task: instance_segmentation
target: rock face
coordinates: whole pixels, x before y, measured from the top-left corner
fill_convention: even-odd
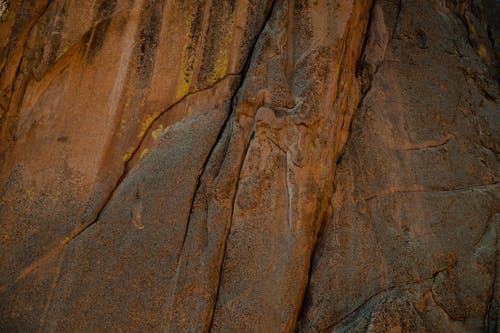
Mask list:
[[[489,0],[335,0],[327,1],[283,0],[120,0],[9,0],[0,20],[0,331],[11,332],[157,332],[500,332],[500,115],[499,106],[500,2]]]

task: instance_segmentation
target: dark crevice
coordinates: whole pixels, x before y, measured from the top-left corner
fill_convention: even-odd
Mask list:
[[[491,293],[488,299],[488,305],[483,319],[485,328],[487,332],[498,332],[499,316],[500,316],[499,309],[500,304],[495,299],[495,295],[498,289],[497,282],[498,267],[500,258],[499,257],[499,245],[500,247],[499,237],[498,233],[495,233],[495,241],[496,245],[495,256],[496,259],[494,264],[493,273],[492,288]]]
[[[485,143],[484,142],[484,141],[480,139],[479,142],[483,148],[489,151],[490,151],[495,154],[496,157],[500,152],[498,151],[494,148],[489,146]]]
[[[242,78],[240,78],[240,83],[239,81],[238,86],[234,91],[232,95],[228,114],[226,114],[225,118],[221,126],[218,134],[205,160],[203,165],[200,170],[197,178],[196,185],[195,189],[192,195],[189,212],[185,226],[183,235],[183,239],[180,248],[176,261],[176,270],[174,280],[174,285],[177,285],[179,278],[181,270],[181,262],[186,244],[189,230],[190,230],[190,224],[193,213],[195,207],[196,197],[202,185],[202,179],[208,167],[210,161],[213,154],[220,142],[223,136],[227,126],[231,118],[231,114],[233,107],[233,101],[238,91],[241,86]],[[172,295],[175,296],[175,288],[172,288]]]
[[[319,331],[328,331],[333,328],[339,325],[350,317],[354,316],[358,313],[362,311],[365,306],[369,304],[372,300],[377,299],[383,295],[388,293],[396,289],[398,287],[394,286],[393,286],[386,288],[372,295],[364,300],[360,305],[350,312],[334,323],[326,327],[320,329],[322,330]]]
[[[475,51],[475,46],[473,41],[471,37],[471,32],[466,18],[464,18],[464,15],[458,14],[456,14],[456,15],[458,19],[462,24],[465,28],[467,37],[467,40],[471,48]]]
[[[46,321],[47,313],[48,315],[49,308],[52,302],[52,298],[61,278],[61,270],[65,257],[64,253],[63,253],[57,264],[57,268],[55,277],[54,278],[46,300],[42,314],[40,318],[37,332],[43,332],[44,325]]]
[[[495,51],[498,47],[498,46],[493,35],[493,29],[491,25],[489,24],[487,24],[486,30],[486,34],[488,39],[491,44],[492,47]]]
[[[450,264],[428,276],[417,280],[411,281],[397,285],[393,285],[389,287],[383,289],[370,296],[364,300],[361,304],[347,314],[343,316],[338,320],[334,323],[324,328],[325,331],[335,327],[341,324],[350,317],[352,317],[357,314],[361,312],[365,306],[375,299],[383,295],[398,289],[404,288],[406,286],[418,285],[424,283],[422,282],[430,281],[434,284],[435,279],[439,274],[452,269],[456,267],[458,261],[455,261]]]
[[[364,100],[367,95],[371,89],[372,82],[380,67],[383,63],[377,63],[373,72],[374,73],[369,73],[365,68],[363,59],[367,58],[366,49],[366,44],[369,38],[369,33],[372,27],[372,22],[374,14],[374,10],[375,4],[380,0],[374,0],[371,5],[366,30],[364,34],[365,38],[362,43],[362,45],[359,59],[356,63],[356,69],[355,76],[360,80],[361,86],[361,95],[357,106],[355,110],[355,113],[362,109],[364,104]],[[341,151],[337,157],[335,162],[338,166],[342,160],[348,145],[349,139],[351,136],[351,125],[349,125],[347,135],[347,139]],[[354,113],[351,118],[354,119]],[[366,73],[368,75],[363,75]],[[399,11],[398,14],[399,17]]]
[[[433,284],[435,283],[435,279],[436,279],[438,275],[456,268],[456,267],[458,263],[458,258],[451,263],[443,268],[440,269],[434,272],[431,277],[427,277],[413,282],[411,283],[420,283],[424,281],[431,280],[432,280]]]
[[[219,297],[220,289],[223,277],[223,272],[224,264],[226,256],[227,244],[227,240],[229,236],[232,225],[235,204],[239,186],[239,178],[236,183],[236,187],[234,195],[232,199],[231,210],[231,217],[224,240],[224,244],[222,253],[222,258],[221,263],[219,269],[218,282],[215,295],[215,299],[213,305],[212,313],[210,319],[209,332],[212,330],[217,304]],[[252,132],[249,140],[244,152],[242,161],[238,173],[238,178],[241,173],[245,161],[248,154],[249,148],[254,137],[255,132]]]
[[[226,127],[230,118],[231,110],[225,117],[218,134],[216,139],[208,154],[200,171],[197,178],[195,190],[193,193],[188,217],[180,250],[177,261],[177,266],[179,269],[180,261],[185,246],[190,223],[196,199],[196,195],[199,191],[202,184],[202,180],[201,180],[210,161],[214,151],[220,142]],[[235,96],[239,88],[240,87],[236,88],[232,98]],[[232,102],[230,106],[232,109]],[[240,86],[242,81],[240,80]]]
[[[333,211],[333,205],[329,201],[327,210],[319,226],[319,229],[316,238],[316,240],[313,245],[310,256],[307,276],[306,285],[302,299],[302,303],[300,305],[300,309],[298,313],[298,321],[300,321],[300,318],[303,318],[305,314],[307,309],[311,303],[307,296],[307,291],[309,284],[310,279],[313,275],[316,265],[314,258],[321,245],[320,241],[323,237],[328,218],[332,215],[330,215]]]
[[[19,62],[16,68],[16,71],[14,75],[14,78],[18,78],[21,72],[23,62],[24,58],[24,53],[23,51],[23,55],[20,57]],[[15,84],[15,82],[11,87],[11,98],[12,96],[12,92],[14,88]],[[9,103],[10,105],[10,100]]]
[[[363,39],[360,53],[360,57],[356,63],[356,67],[355,72],[356,77],[361,78],[362,72],[364,67],[363,64],[363,59],[365,58],[366,54],[366,46],[369,39],[369,33],[372,27],[373,22],[375,3],[380,0],[373,0],[370,8],[366,31],[363,35]]]
[[[399,0],[398,5],[398,7],[392,32],[390,39],[395,39],[396,31],[397,31],[399,18],[402,10],[402,4],[403,0]]]
[[[313,273],[314,267],[313,263],[321,233],[323,232],[326,222],[325,220],[330,216],[334,209],[329,200],[328,201],[328,206],[320,222],[315,238],[309,258],[309,266],[303,293],[299,308],[297,322],[303,317],[307,306],[308,306],[307,295],[307,291],[309,284],[309,280]],[[366,44],[369,37],[367,36],[371,28],[374,8],[376,0],[371,3],[365,30],[363,34],[364,38],[361,43],[360,53],[359,58],[356,63],[356,68],[354,74],[355,78],[358,78],[358,73],[359,65],[366,55],[365,52]],[[347,134],[347,139],[341,151],[334,161],[333,168],[334,168],[332,178],[334,181],[337,168],[343,158],[350,135],[350,123]],[[370,89],[371,87],[371,77],[370,82],[366,91],[361,94],[360,100],[354,112],[351,116],[351,121],[354,117],[354,114],[360,109],[364,98]],[[340,59],[340,65],[341,69],[347,48],[348,32],[344,37],[344,43],[342,55],[342,59]],[[338,95],[342,93],[340,90],[340,79],[343,73],[339,73],[339,77],[337,79],[336,104],[340,96]],[[333,187],[331,192],[335,192],[335,183],[333,180]],[[330,193],[330,200],[333,196],[333,193]],[[295,330],[297,327],[297,323],[296,324]],[[378,68],[378,65],[375,72]]]
[[[446,309],[443,304],[439,302],[436,298],[432,287],[436,284],[436,280],[439,275],[443,273],[451,270],[456,268],[458,261],[458,259],[451,264],[443,269],[440,270],[435,272],[432,277],[432,284],[430,290],[431,295],[432,299],[437,306],[443,310],[447,316],[451,321],[463,321],[466,319],[464,318],[454,318]]]
[[[236,186],[231,205],[230,221],[229,221],[224,239],[224,242],[222,254],[222,258],[219,269],[218,282],[213,303],[208,330],[209,333],[213,327],[216,309],[219,297],[221,282],[222,283],[224,262],[226,257],[227,241],[231,230],[234,210],[239,184],[239,178],[251,143],[255,134],[253,129],[245,149],[239,170],[237,175]],[[273,0],[265,16],[265,18],[252,46],[249,51],[242,73],[242,77],[240,82],[231,101],[231,105],[232,109],[231,116],[236,106],[236,98],[241,89],[254,56],[256,46],[269,22],[275,9],[276,0]],[[227,122],[224,127],[224,131],[229,124]]]
[[[491,177],[491,179],[495,179],[495,174],[493,170],[483,158],[479,158],[480,162],[484,167],[490,175]]]
[[[337,78],[336,85],[335,100],[334,105],[337,104],[341,94],[343,93],[343,87],[341,87],[341,84],[344,73],[344,61],[347,48],[348,41],[347,41],[349,34],[347,31],[343,36],[342,39],[343,39],[343,43],[341,55],[341,59],[339,61],[339,72]]]
[[[463,321],[466,319],[464,318],[454,318],[446,309],[442,303],[441,303],[437,300],[433,291],[431,287],[430,290],[430,291],[432,299],[437,306],[444,312],[451,321]]]
[[[476,249],[488,232],[494,221],[495,216],[499,213],[493,213],[488,216],[486,224],[480,235],[477,240],[473,243],[472,248],[472,249]],[[492,196],[493,200],[494,200],[493,194]]]

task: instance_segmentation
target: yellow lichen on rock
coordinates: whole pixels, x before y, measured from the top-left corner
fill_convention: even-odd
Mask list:
[[[134,151],[134,147],[130,147],[122,157],[122,161],[126,163],[132,156]]]
[[[62,246],[63,245],[64,245],[68,244],[71,240],[71,238],[67,236],[61,241]]]
[[[151,135],[153,139],[157,139],[162,133],[164,129],[164,128],[162,124],[161,123],[157,129],[152,131]]]
[[[146,149],[143,149],[140,155],[140,159],[141,158],[148,153],[149,149],[145,148]]]
[[[477,50],[477,52],[479,56],[484,62],[489,63],[490,63],[490,59],[488,55],[488,53],[485,46],[481,44]]]
[[[161,113],[157,112],[152,115],[148,116],[144,122],[142,124],[141,130],[137,136],[138,138],[142,138],[146,133],[150,126],[156,119],[160,114]]]
[[[475,28],[469,15],[467,14],[465,14],[466,21],[468,29],[471,34],[472,35],[476,35],[477,33]]]

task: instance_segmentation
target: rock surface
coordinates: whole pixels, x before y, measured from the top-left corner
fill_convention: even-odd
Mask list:
[[[500,332],[500,115],[499,106],[500,2],[492,0],[335,0],[327,1],[283,0],[122,0],[9,0],[0,21],[0,332],[114,332]]]

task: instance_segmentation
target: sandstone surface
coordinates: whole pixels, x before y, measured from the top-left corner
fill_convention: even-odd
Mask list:
[[[500,332],[500,154],[500,2],[493,0],[192,0],[6,0],[0,20],[0,332]]]

